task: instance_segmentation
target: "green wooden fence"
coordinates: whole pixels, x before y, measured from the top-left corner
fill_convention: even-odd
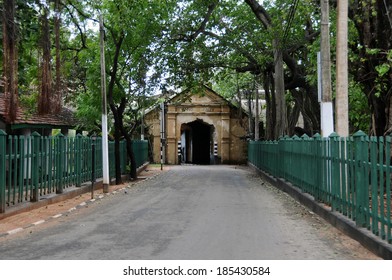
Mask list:
[[[318,201],[330,206],[332,211],[337,211],[355,221],[357,226],[366,228],[376,235],[392,244],[391,217],[391,177],[392,173],[391,160],[391,137],[370,137],[359,131],[351,137],[344,138],[334,133],[329,138],[322,138],[317,134],[313,137],[305,136],[284,137],[276,141],[264,141],[250,142],[248,149],[248,159],[251,164],[277,178],[282,178],[298,187],[303,191],[310,194]]]
[[[5,212],[6,208],[24,202],[36,202],[43,196],[58,193],[62,193],[64,189],[73,186],[79,187],[84,183],[91,181],[93,163],[92,153],[94,149],[94,164],[95,178],[102,178],[102,138],[92,138],[79,135],[75,137],[67,137],[63,135],[44,137],[35,132],[30,136],[16,136],[8,135],[0,129],[0,213]],[[143,165],[148,160],[148,141],[133,141],[133,149],[135,154],[137,167]],[[121,141],[120,146],[121,174],[129,173],[128,160],[125,141]],[[109,142],[109,175],[113,178],[115,174],[114,142]]]

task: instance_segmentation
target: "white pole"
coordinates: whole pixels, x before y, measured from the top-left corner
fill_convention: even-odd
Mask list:
[[[325,101],[322,96],[323,94],[323,90],[322,81],[323,77],[321,69],[321,55],[319,51],[318,56],[318,89],[319,95],[320,109],[321,129],[321,133],[322,137],[327,137],[334,132],[333,110],[333,105],[331,101]]]
[[[101,83],[102,105],[102,149],[103,167],[102,165],[103,171],[103,192],[108,194],[109,190],[109,172],[108,139],[108,135],[107,112],[106,89],[106,80],[105,61],[104,38],[104,34],[103,17],[104,16],[100,15],[100,36],[101,66]]]

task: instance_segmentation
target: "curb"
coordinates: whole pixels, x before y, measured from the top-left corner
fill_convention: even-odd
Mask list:
[[[0,233],[0,238],[9,236],[34,227],[45,223],[52,220],[57,219],[63,216],[66,216],[71,213],[79,209],[84,208],[93,203],[97,201],[101,201],[103,199],[107,196],[112,195],[114,195],[127,188],[131,188],[128,186],[123,188],[122,188],[112,192],[101,195],[97,198],[92,199],[85,201],[74,207],[73,207],[66,211],[52,216],[44,220],[40,220],[31,224],[27,225],[23,227],[16,228],[3,233]]]
[[[275,187],[291,196],[296,200],[308,208],[312,211],[348,236],[357,241],[363,246],[381,258],[388,260],[392,260],[392,245],[374,235],[369,231],[364,228],[357,227],[354,222],[338,212],[333,212],[323,204],[319,203],[310,195],[302,191],[285,180],[280,178],[276,178],[261,170],[249,162],[248,161],[248,166],[255,170],[263,179]]]

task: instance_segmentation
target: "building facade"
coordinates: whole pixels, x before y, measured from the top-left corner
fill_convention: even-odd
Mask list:
[[[157,107],[146,113],[145,118],[145,122],[148,128],[150,140],[153,152],[153,158],[154,162],[160,162],[162,158],[165,163],[170,164],[190,163],[197,164],[212,164],[216,163],[233,164],[240,164],[246,162],[247,154],[247,144],[246,140],[248,124],[248,120],[247,116],[241,109],[236,107],[212,90],[204,86],[199,92],[186,92],[180,93],[167,100],[163,106]]]

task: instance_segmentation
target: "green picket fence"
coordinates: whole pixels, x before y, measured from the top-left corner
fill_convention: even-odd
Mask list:
[[[276,141],[258,141],[249,143],[248,152],[248,159],[251,164],[277,178],[282,178],[313,196],[316,200],[330,206],[332,211],[337,211],[354,221],[357,226],[366,228],[376,235],[392,244],[391,217],[391,177],[392,173],[391,160],[391,137],[370,137],[359,131],[352,136],[344,138],[334,133],[329,138],[322,138],[317,133],[313,138],[305,135],[300,138],[296,136],[292,137],[284,137]]]
[[[0,213],[5,212],[6,207],[13,206],[23,202],[34,202],[39,200],[42,196],[59,193],[72,186],[80,187],[83,183],[90,182],[92,178],[92,169],[94,164],[95,178],[101,178],[103,170],[102,165],[102,139],[79,136],[73,137],[66,137],[62,135],[44,137],[35,132],[30,136],[16,136],[8,135],[0,129]],[[138,168],[148,160],[148,141],[133,141],[133,148]],[[128,161],[125,141],[121,141],[120,150],[121,174],[129,173]],[[109,174],[112,179],[115,175],[115,167],[114,142],[109,142]],[[92,155],[94,150],[94,158]]]
[[[144,140],[133,140],[133,149],[135,153],[135,159],[137,168],[141,166],[146,162],[148,161],[148,141]]]

